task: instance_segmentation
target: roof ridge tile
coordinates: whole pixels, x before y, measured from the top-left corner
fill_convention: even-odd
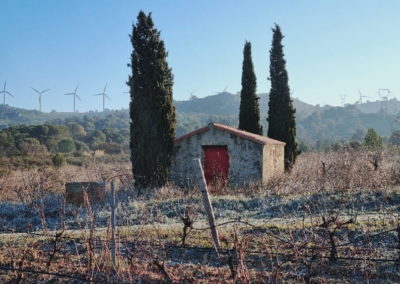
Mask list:
[[[274,144],[285,145],[286,143],[262,135],[256,134],[239,129],[232,126],[225,125],[220,123],[212,122],[210,122],[209,125],[202,128],[197,129],[177,138],[175,141],[175,143],[179,142],[197,134],[199,134],[207,131],[212,127],[213,127],[220,130],[229,132],[230,133],[241,137],[255,142],[261,144]]]

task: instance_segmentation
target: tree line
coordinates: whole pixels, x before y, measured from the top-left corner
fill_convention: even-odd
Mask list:
[[[32,125],[28,126],[24,125],[13,126],[0,131],[0,148],[1,156],[13,157],[14,156],[29,156],[42,155],[48,153],[62,153],[66,155],[74,155],[76,156],[88,151],[101,150],[108,154],[118,154],[129,151],[128,143],[129,139],[129,131],[126,127],[118,128],[106,126],[112,125],[113,117],[109,116],[110,121],[99,119],[95,119],[86,117],[82,118],[75,118],[65,121],[57,123],[48,123],[41,125]]]

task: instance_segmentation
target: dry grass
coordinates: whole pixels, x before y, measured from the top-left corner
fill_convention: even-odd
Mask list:
[[[132,283],[139,282],[224,283],[272,283],[288,281],[293,283],[394,282],[400,281],[400,272],[396,259],[400,257],[400,217],[396,203],[400,178],[399,153],[394,150],[387,150],[382,152],[356,151],[317,153],[307,153],[300,156],[292,172],[272,180],[266,185],[255,185],[244,188],[227,188],[213,196],[214,205],[219,216],[217,222],[223,249],[218,258],[214,251],[197,190],[182,190],[169,185],[159,189],[149,189],[141,196],[131,192],[130,164],[114,165],[93,164],[86,167],[67,166],[60,169],[46,168],[16,171],[0,178],[1,200],[32,204],[34,200],[43,198],[49,193],[63,194],[65,181],[94,181],[120,179],[119,198],[122,206],[127,204],[126,210],[118,208],[117,215],[122,220],[129,211],[135,212],[138,222],[125,221],[117,228],[116,241],[117,252],[116,265],[112,264],[110,220],[100,228],[98,221],[103,213],[88,203],[82,208],[59,206],[59,219],[66,220],[69,213],[75,221],[72,229],[62,221],[56,231],[47,230],[45,210],[38,208],[37,213],[42,222],[42,230],[28,233],[0,235],[0,280],[19,283],[52,281],[69,283],[104,282]],[[271,208],[263,208],[261,202],[271,202]],[[223,214],[224,209],[231,214],[238,211],[230,218]],[[170,221],[162,223],[167,214]],[[247,207],[253,216],[247,216],[247,211]],[[250,210],[253,206],[261,209]]]
[[[296,194],[308,194],[346,190],[362,189],[383,191],[400,183],[400,154],[397,149],[381,151],[370,151],[364,150],[354,151],[306,153],[300,155],[291,173],[274,178],[266,185],[255,184],[242,188],[221,188],[214,195],[234,195],[241,194],[245,196],[251,195],[256,196],[277,195],[284,196]],[[20,201],[24,202],[28,201],[38,194],[49,193],[63,193],[65,183],[75,181],[97,181],[108,180],[113,177],[118,176],[130,177],[131,173],[131,165],[127,163],[104,164],[93,162],[84,167],[74,166],[65,166],[60,169],[47,167],[12,171],[0,177],[0,200]],[[180,198],[184,196],[196,194],[196,191],[183,190],[170,185],[157,189],[146,189],[143,197],[158,200],[164,200],[168,198]],[[124,187],[131,187],[128,177],[125,181]]]
[[[16,170],[0,177],[0,201],[16,201],[26,203],[32,202],[36,198],[40,198],[44,195],[50,193],[64,194],[64,184],[68,182],[99,181],[104,181],[116,176],[131,176],[131,171],[130,164],[125,163],[113,164],[99,164],[94,162],[84,167],[68,165],[61,168],[47,167],[43,167],[37,168]]]
[[[296,163],[291,172],[274,178],[264,185],[258,184],[254,184],[241,188],[231,188],[227,187],[218,189],[214,195],[238,195],[247,197],[268,196],[294,196],[292,195],[304,196],[322,193],[337,193],[342,191],[363,190],[384,192],[400,184],[400,151],[397,149],[390,149],[379,151],[364,150],[356,150],[304,153],[299,156]]]

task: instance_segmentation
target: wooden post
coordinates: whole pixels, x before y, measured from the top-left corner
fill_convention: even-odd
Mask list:
[[[195,159],[195,161],[198,165],[199,171],[201,175],[199,177],[198,184],[200,188],[202,195],[203,202],[206,213],[211,231],[214,246],[216,250],[217,254],[219,254],[220,249],[220,245],[218,233],[215,222],[215,217],[213,212],[213,208],[211,203],[209,195],[205,178],[203,170],[200,159]]]
[[[115,234],[115,211],[116,207],[115,192],[115,184],[113,180],[111,183],[111,245],[112,261],[114,269],[116,266],[116,253]]]
[[[397,261],[400,265],[400,216],[398,213],[397,226],[397,239],[398,245],[397,243],[398,255],[398,259]]]

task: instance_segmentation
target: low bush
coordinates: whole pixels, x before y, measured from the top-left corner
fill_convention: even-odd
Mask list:
[[[54,167],[58,168],[63,166],[66,162],[65,158],[62,154],[56,153],[58,154],[53,155],[52,159],[52,163]]]

